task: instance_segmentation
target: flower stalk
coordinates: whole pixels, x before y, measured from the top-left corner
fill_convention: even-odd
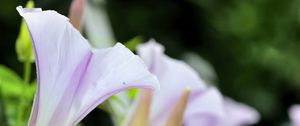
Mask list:
[[[146,126],[148,125],[148,121],[150,110],[151,103],[152,99],[152,92],[150,90],[144,89],[145,90],[141,90],[140,98],[133,118],[132,117],[131,123],[130,121],[131,126]]]
[[[188,103],[189,98],[191,91],[191,90],[188,86],[184,91],[181,97],[178,101],[176,105],[171,112],[168,119],[166,126],[181,126],[184,115],[185,110]]]
[[[27,93],[27,89],[29,85],[30,81],[31,69],[31,63],[30,61],[26,61],[25,63],[24,61],[24,72],[23,83],[22,88],[25,94]],[[23,121],[24,113],[27,103],[26,95],[22,95],[22,97],[20,97],[20,102],[19,107],[18,114],[17,118],[18,126],[23,126]]]

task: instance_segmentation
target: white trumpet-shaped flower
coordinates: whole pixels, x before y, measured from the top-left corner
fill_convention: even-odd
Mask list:
[[[17,7],[18,12],[25,20],[29,30],[36,58],[36,62],[38,82],[38,88],[35,97],[30,120],[28,126],[73,126],[80,122],[85,116],[101,103],[112,95],[124,90],[131,88],[148,88],[153,89],[158,87],[158,80],[147,69],[142,60],[131,52],[121,44],[116,44],[113,48],[97,49],[93,49],[77,30],[70,24],[68,18],[53,11],[43,11],[39,8],[31,9],[24,9],[21,7]]]

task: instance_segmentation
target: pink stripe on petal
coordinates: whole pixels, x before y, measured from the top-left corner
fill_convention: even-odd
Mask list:
[[[183,62],[178,60],[173,59],[169,57],[164,54],[164,47],[153,40],[149,40],[151,41],[141,45],[140,45],[138,49],[138,53],[146,63],[150,71],[157,76],[161,84],[161,90],[154,92],[150,117],[150,126],[163,126],[165,125],[171,111],[171,109],[181,96],[182,93],[186,87],[191,88],[191,92],[188,104],[187,105],[183,122],[188,122],[187,118],[192,116],[196,114],[201,114],[205,115],[212,116],[217,119],[221,116],[218,116],[223,113],[222,106],[222,98],[220,93],[216,93],[211,88],[211,91],[204,91],[208,89],[207,88],[203,81],[196,72],[190,66]],[[210,101],[211,105],[210,104],[211,109],[207,110],[207,114],[203,108],[208,105],[205,100],[211,98],[204,98],[206,92],[214,92],[216,97],[212,97]],[[198,120],[202,118],[197,118]],[[205,118],[206,116],[202,117]]]
[[[20,14],[25,20],[29,29],[34,48],[36,59],[38,78],[38,90],[35,98],[30,121],[28,126],[70,126],[75,125],[94,108],[112,95],[126,89],[133,88],[150,88],[154,89],[159,87],[157,79],[147,69],[142,60],[121,44],[116,44],[113,48],[99,49],[92,49],[88,42],[81,35],[70,23],[68,18],[53,11],[41,11],[41,9],[24,9],[21,7],[16,7]]]

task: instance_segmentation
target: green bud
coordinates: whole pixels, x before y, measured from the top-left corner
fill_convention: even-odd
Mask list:
[[[135,36],[135,37],[131,39],[124,43],[125,46],[132,51],[135,51],[136,47],[141,43],[143,42],[143,38],[140,36]]]
[[[16,50],[18,58],[19,61],[24,62],[33,62],[34,60],[34,55],[31,43],[30,35],[28,29],[24,20],[23,18],[21,23],[20,30],[18,37],[16,41]],[[34,6],[34,2],[31,0],[29,0],[26,5],[26,8],[33,8]]]

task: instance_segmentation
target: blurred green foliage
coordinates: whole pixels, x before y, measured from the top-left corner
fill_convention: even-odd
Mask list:
[[[6,121],[2,121],[0,122],[6,123],[10,125],[16,125],[17,121],[18,115],[17,115],[19,111],[18,109],[20,105],[20,98],[24,98],[27,99],[25,105],[25,114],[26,116],[21,120],[23,121],[25,125],[29,117],[29,115],[31,108],[31,104],[36,88],[36,82],[33,82],[28,88],[24,89],[23,86],[23,82],[22,80],[15,72],[4,66],[0,65],[0,87],[1,97],[4,98],[0,100],[3,102],[2,107],[4,110],[2,114],[6,115],[5,116]]]
[[[296,0],[280,1],[263,0],[245,1],[233,1],[221,4],[220,1],[214,0],[213,1],[205,0],[199,1],[195,0],[192,2],[202,9],[207,16],[206,20],[214,31],[211,37],[214,39],[213,43],[204,43],[212,50],[204,52],[214,65],[219,76],[220,86],[223,92],[241,101],[244,101],[256,107],[261,113],[263,117],[262,124],[269,125],[278,125],[287,120],[287,108],[292,104],[299,103],[299,95],[300,83],[299,78],[300,62],[298,54],[299,52],[299,8],[300,1]]]
[[[149,38],[154,38],[166,46],[166,53],[173,57],[179,58],[186,52],[195,52],[207,59],[214,67],[218,76],[217,85],[225,95],[232,97],[237,100],[248,104],[258,109],[262,115],[262,119],[258,125],[279,126],[288,122],[287,110],[293,104],[300,103],[300,58],[298,55],[300,52],[300,39],[299,35],[300,31],[300,0],[288,0],[284,1],[280,0],[230,0],[226,1],[218,0],[153,0],[149,1],[145,0],[110,0],[103,3],[96,0],[89,0],[96,6],[102,7],[104,6],[107,10],[117,41],[124,42],[132,39],[133,41],[128,47],[134,46],[141,38],[131,39],[138,36],[142,37],[145,41]],[[13,109],[19,102],[19,95],[23,95],[21,86],[24,80],[19,77],[23,72],[14,49],[16,39],[19,32],[21,17],[17,15],[15,7],[19,5],[25,5],[26,0],[1,0],[4,4],[0,4],[0,64],[2,64],[0,68],[0,121],[6,120],[11,124],[10,120],[17,117],[11,113],[17,109]],[[67,16],[70,0],[63,1],[57,0],[35,0],[37,7],[55,10]],[[83,125],[96,125],[105,124],[109,125],[111,122],[108,115],[104,112],[100,110],[95,110],[83,121]],[[25,95],[27,100],[26,103],[31,103],[34,88],[31,83]],[[6,110],[7,118],[3,117],[3,107]],[[30,109],[27,105],[26,113],[29,113]]]
[[[246,0],[242,1],[236,0],[225,1],[217,0],[193,0],[185,1],[181,0],[173,1],[168,0],[160,1],[125,1],[113,0],[108,3],[109,10],[113,25],[117,38],[123,41],[128,39],[136,34],[150,38],[153,37],[166,46],[166,50],[169,55],[177,58],[186,51],[193,51],[205,57],[215,67],[218,78],[217,83],[223,93],[238,100],[253,106],[259,110],[262,115],[262,120],[258,125],[280,125],[288,121],[287,110],[291,104],[299,103],[299,95],[300,83],[299,78],[300,62],[298,57],[299,47],[299,6],[300,1],[296,0],[281,1],[277,0]],[[121,15],[130,15],[124,19]]]

